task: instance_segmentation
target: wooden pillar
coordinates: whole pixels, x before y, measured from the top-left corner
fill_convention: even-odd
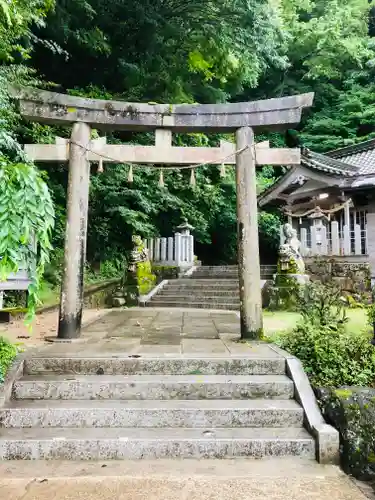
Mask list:
[[[302,227],[300,230],[301,251],[302,256],[304,256],[308,255],[307,235],[307,229]]]
[[[240,296],[241,338],[252,339],[256,340],[261,338],[263,332],[261,288],[260,283],[260,270],[258,224],[256,181],[256,170],[254,150],[254,135],[251,127],[242,127],[236,131],[236,147],[239,151],[247,146],[249,147],[237,155],[236,162],[237,208],[238,258],[240,289]]]
[[[69,174],[67,200],[67,217],[65,241],[64,270],[61,293],[58,333],[58,339],[73,339],[80,336],[83,304],[83,290],[84,268],[86,257],[86,249],[89,193],[90,169],[87,152],[84,148],[89,146],[91,128],[85,123],[75,123],[72,128],[69,162]]]
[[[340,254],[340,248],[339,229],[339,225],[337,221],[332,221],[331,224],[331,254],[335,256],[339,256]]]
[[[346,202],[344,209],[344,226],[343,230],[344,242],[344,255],[351,255],[351,237],[350,216],[350,206],[349,202]]]
[[[355,247],[355,255],[362,255],[362,250],[361,231],[361,226],[357,224],[355,224],[354,227]]]
[[[328,239],[327,230],[327,226],[324,224],[322,227],[321,231],[322,237],[322,244],[321,242],[322,254],[324,255],[328,255],[329,251]]]
[[[367,221],[367,251],[370,268],[371,278],[371,287],[374,288],[375,286],[375,202],[373,202],[368,206]]]
[[[310,228],[311,234],[311,252],[312,256],[316,256],[319,254],[318,249],[317,232],[317,228],[313,223]]]

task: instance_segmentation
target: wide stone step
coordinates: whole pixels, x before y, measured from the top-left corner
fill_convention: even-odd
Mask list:
[[[239,284],[231,285],[215,284],[217,283],[213,281],[211,285],[204,285],[194,284],[190,286],[186,285],[173,284],[171,283],[164,286],[158,293],[161,293],[165,291],[172,292],[198,293],[202,292],[207,293],[214,293],[217,291],[224,291],[230,293],[239,293]]]
[[[229,304],[240,305],[240,298],[231,296],[220,296],[212,295],[200,296],[196,294],[192,297],[183,294],[177,295],[171,293],[167,295],[155,295],[151,300],[153,303],[158,302],[175,302],[173,301],[180,302],[187,299],[191,303],[198,303],[222,304]]]
[[[238,266],[236,265],[225,265],[221,266],[219,265],[217,266],[201,266],[197,267],[196,272],[200,272],[206,270],[210,270],[224,271],[228,270],[230,271],[238,270]]]
[[[16,382],[13,387],[13,394],[15,399],[59,399],[63,400],[120,399],[142,400],[149,399],[161,400],[228,399],[270,399],[292,399],[294,394],[294,384],[287,376],[283,375],[172,375],[108,376],[86,375],[52,375],[30,376],[26,375]]]
[[[236,265],[226,265],[222,266],[200,266],[196,268],[196,273],[208,271],[211,272],[211,271],[222,272],[233,272],[238,271],[238,266]],[[261,272],[266,271],[276,271],[278,265],[266,264],[260,266],[260,268]]]
[[[133,428],[109,428],[60,428],[22,429],[16,428],[0,430],[0,460],[24,459],[73,460],[149,459],[160,458],[218,458],[249,457],[260,458],[270,456],[299,456],[314,459],[315,447],[314,439],[303,428],[225,428],[201,429],[151,428],[147,429]]]
[[[207,279],[182,278],[181,279],[169,281],[168,286],[175,285],[186,285],[190,286],[199,285],[199,286],[206,285],[213,286],[213,280],[209,278]],[[217,285],[226,286],[231,285],[235,286],[239,286],[239,279],[217,279],[216,282]]]
[[[84,401],[27,401],[23,400],[13,402],[4,408],[0,409],[0,427],[17,427],[27,428],[34,427],[124,427],[140,427],[144,428],[155,427],[161,428],[168,427],[204,428],[218,427],[303,427],[303,409],[294,400],[202,400],[180,401],[176,400],[162,401],[144,400],[136,401],[112,400]]]
[[[132,358],[126,357],[122,358],[90,357],[85,358],[77,357],[33,357],[25,361],[25,374],[29,375],[58,373],[62,374],[101,375],[134,375],[151,374],[174,375],[269,375],[285,375],[285,360],[280,357],[268,358],[256,358],[256,354],[251,358],[160,358]]]
[[[173,301],[171,300],[156,301],[153,299],[146,303],[146,307],[152,307],[175,308],[189,308],[219,310],[240,310],[240,304],[227,304],[229,303],[222,304],[215,302],[208,302],[196,301],[194,302],[181,300],[183,299]]]
[[[209,297],[236,297],[239,301],[239,290],[237,289],[234,290],[210,289],[205,290],[199,289],[194,290],[194,296],[197,299]],[[170,297],[174,296],[175,297],[186,297],[186,293],[193,293],[188,289],[176,290],[167,288],[162,289],[158,292],[157,296]]]
[[[191,279],[207,279],[207,280],[211,279],[230,280],[234,280],[239,279],[238,277],[238,273],[201,273],[195,274],[194,272]]]

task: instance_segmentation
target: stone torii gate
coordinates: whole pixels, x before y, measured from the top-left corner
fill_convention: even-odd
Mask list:
[[[225,156],[225,164],[236,164],[238,236],[238,254],[241,308],[241,338],[257,339],[261,336],[262,327],[259,245],[257,216],[256,165],[292,165],[300,163],[300,151],[291,149],[270,149],[268,143],[254,144],[254,132],[269,130],[280,131],[300,123],[302,109],[312,105],[313,93],[254,102],[207,105],[180,105],[131,103],[82,98],[34,89],[22,89],[14,94],[20,101],[21,114],[28,119],[48,124],[73,126],[70,140],[56,138],[56,145],[25,145],[26,152],[32,160],[48,162],[69,162],[69,172],[64,272],[61,293],[58,339],[71,340],[80,337],[83,300],[83,277],[86,249],[90,161],[109,161],[161,165],[185,165],[205,163],[220,164]],[[171,142],[172,132],[195,132],[236,133],[236,145],[222,140],[219,148],[172,147]],[[91,128],[106,130],[155,131],[155,146],[106,145],[105,138],[91,140]]]

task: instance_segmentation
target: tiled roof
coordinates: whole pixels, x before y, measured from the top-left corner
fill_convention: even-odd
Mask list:
[[[357,168],[357,175],[375,174],[375,138],[352,146],[349,146],[328,152],[324,156],[333,158],[354,166]]]
[[[331,175],[336,175],[349,177],[358,175],[358,171],[356,166],[347,163],[337,159],[333,158],[306,149],[302,151],[301,161],[301,165],[307,168],[319,170]]]
[[[306,148],[301,150],[301,166],[311,170],[317,170],[329,176],[348,179],[348,186],[355,187],[375,185],[375,138],[353,146],[349,146],[322,154],[311,151]],[[257,198],[261,202],[267,203],[267,198],[288,176],[292,177],[296,168],[290,168],[288,172],[281,177]]]

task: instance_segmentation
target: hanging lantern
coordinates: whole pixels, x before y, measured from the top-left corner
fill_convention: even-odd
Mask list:
[[[300,216],[299,220],[299,224],[302,225],[302,219]]]
[[[222,178],[226,177],[226,169],[225,164],[222,163],[220,167],[220,177]]]
[[[130,165],[128,176],[128,183],[132,183],[134,179],[133,176],[133,167],[134,166]]]
[[[160,169],[160,172],[158,185],[160,188],[165,186],[164,182],[163,169]]]
[[[100,157],[97,170],[97,173],[103,173],[104,171],[103,165],[103,161]]]
[[[190,182],[190,186],[195,186],[196,184],[195,172],[193,168],[191,169]]]

